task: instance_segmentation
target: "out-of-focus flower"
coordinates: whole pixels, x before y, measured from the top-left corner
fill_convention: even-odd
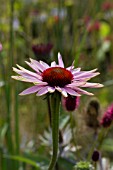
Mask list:
[[[98,100],[96,99],[91,99],[88,104],[87,106],[86,113],[86,122],[87,126],[94,128],[98,128],[99,126],[99,122],[98,118],[100,114],[100,104]]]
[[[53,8],[51,11],[51,15],[55,17],[57,17],[58,15],[59,19],[63,19],[67,16],[67,12],[66,9],[62,8],[60,10],[57,8]]]
[[[98,88],[103,87],[103,85],[98,83],[93,83],[87,82],[87,81],[101,73],[95,71],[98,69],[96,69],[89,71],[81,71],[81,69],[79,68],[74,69],[74,67],[73,65],[69,67],[65,68],[64,69],[64,64],[62,58],[62,57],[59,52],[58,55],[58,65],[54,60],[51,64],[51,66],[50,66],[46,63],[42,61],[38,61],[31,59],[30,58],[30,62],[27,62],[26,60],[26,64],[30,66],[35,72],[30,71],[18,65],[16,66],[20,69],[14,68],[13,67],[13,71],[20,75],[18,76],[12,76],[14,79],[22,81],[27,82],[33,83],[33,86],[27,89],[20,93],[20,95],[25,95],[38,92],[37,93],[37,96],[39,96],[50,93],[54,93],[56,91],[60,92],[64,97],[67,97],[68,95],[75,96],[81,96],[81,94],[92,95],[94,95],[93,94],[82,89],[83,88],[87,87],[92,88]]]
[[[113,9],[113,3],[111,2],[107,2],[107,1],[102,4],[102,9],[103,11],[107,11]]]
[[[100,155],[99,151],[95,150],[92,155],[92,159],[95,163],[96,162],[99,160],[100,156]]]
[[[108,108],[106,112],[105,112],[100,122],[101,125],[105,128],[109,127],[111,124],[113,120],[113,104],[109,107]]]
[[[89,162],[83,161],[78,162],[74,167],[73,170],[94,170],[94,169],[93,165]]]
[[[112,120],[113,120],[113,104],[109,106],[107,110],[107,114],[109,114]]]
[[[66,97],[62,97],[62,104],[64,108],[68,111],[73,111],[78,107],[79,103],[79,101],[80,97],[76,96],[67,95],[69,96],[65,98]]]
[[[20,23],[18,18],[16,16],[13,21],[13,27],[15,31],[19,29]]]
[[[89,24],[87,26],[87,31],[90,33],[95,31],[99,31],[100,27],[100,22],[99,21],[95,21],[93,22],[89,22]]]
[[[38,61],[39,60],[46,61],[46,63],[49,59],[50,61],[50,53],[53,47],[53,44],[49,43],[47,44],[40,44],[34,45],[33,44],[32,49]]]
[[[1,42],[0,44],[0,51],[2,51],[2,47],[3,49]]]

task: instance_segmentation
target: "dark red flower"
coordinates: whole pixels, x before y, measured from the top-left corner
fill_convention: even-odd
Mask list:
[[[100,22],[98,21],[94,21],[96,22],[89,23],[87,27],[87,30],[88,32],[99,31],[100,27]]]
[[[39,60],[46,61],[46,63],[49,59],[50,61],[50,53],[53,47],[53,44],[49,43],[47,44],[40,44],[34,45],[33,44],[32,49],[38,61]]]
[[[67,95],[69,96],[67,98],[63,97],[62,99],[62,103],[64,107],[67,111],[73,111],[78,107],[79,103],[80,97],[76,96]]]
[[[102,9],[103,11],[107,11],[113,9],[113,3],[109,2],[104,2],[102,5]]]
[[[100,155],[99,151],[95,150],[92,155],[92,159],[95,163],[96,162],[99,160],[100,156]]]
[[[101,121],[100,124],[105,128],[109,127],[111,125],[112,121],[111,115],[109,113],[105,113],[104,116],[103,116]]]

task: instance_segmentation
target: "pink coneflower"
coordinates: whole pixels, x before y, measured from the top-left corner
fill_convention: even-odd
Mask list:
[[[30,62],[27,62],[26,60],[26,64],[30,66],[35,72],[30,71],[18,65],[16,66],[20,69],[14,68],[13,69],[14,71],[20,75],[18,76],[12,76],[14,79],[26,82],[30,82],[33,83],[33,86],[23,91],[20,95],[25,95],[37,92],[37,96],[39,96],[50,93],[54,93],[56,91],[60,92],[65,98],[66,96],[67,98],[68,94],[74,96],[80,96],[81,94],[92,95],[94,95],[93,94],[82,89],[83,88],[87,87],[92,88],[96,88],[103,87],[103,85],[98,83],[93,83],[87,82],[87,81],[101,73],[95,71],[98,69],[96,69],[89,71],[81,71],[81,69],[79,68],[74,69],[74,67],[73,65],[69,67],[65,68],[64,69],[64,64],[62,58],[62,57],[59,52],[58,55],[58,65],[54,60],[51,64],[51,66],[50,66],[46,63],[42,61],[38,61],[31,59],[30,58]]]

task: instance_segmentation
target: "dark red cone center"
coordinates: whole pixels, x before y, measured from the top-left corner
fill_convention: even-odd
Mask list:
[[[63,87],[68,84],[70,84],[73,78],[73,77],[72,73],[64,68],[58,67],[52,67],[47,69],[42,73],[42,75],[43,81],[46,82],[51,86],[56,86]]]

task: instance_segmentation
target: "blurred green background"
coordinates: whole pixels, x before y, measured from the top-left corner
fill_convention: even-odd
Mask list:
[[[51,132],[49,122],[47,102],[43,97],[36,97],[35,94],[24,96],[20,96],[18,95],[21,91],[30,86],[30,84],[15,81],[10,78],[14,74],[11,68],[17,64],[27,68],[24,61],[28,61],[30,57],[39,60],[43,60],[49,63],[54,60],[57,61],[57,53],[60,52],[63,58],[66,67],[70,65],[75,59],[75,67],[81,67],[83,71],[97,68],[101,74],[92,80],[94,82],[104,83],[105,87],[101,89],[88,90],[93,92],[96,98],[100,103],[101,110],[99,114],[99,119],[112,102],[113,98],[113,2],[105,0],[34,0],[0,0],[0,42],[3,47],[2,51],[0,53],[0,166],[1,170],[23,170],[42,169],[46,170],[50,159],[51,142],[50,137]],[[80,100],[80,106],[73,114],[74,127],[76,130],[76,144],[71,140],[63,146],[64,151],[58,162],[58,166],[55,170],[71,170],[76,161],[86,159],[90,146],[94,139],[93,137],[95,129],[87,126],[85,114],[86,114],[87,103],[93,98],[88,96],[82,96]],[[60,127],[67,140],[70,135],[70,114],[62,107],[61,110],[61,114]],[[112,165],[112,153],[113,149],[112,142],[112,127],[104,142],[102,149],[103,156],[107,157]],[[68,130],[69,134],[65,134]]]

